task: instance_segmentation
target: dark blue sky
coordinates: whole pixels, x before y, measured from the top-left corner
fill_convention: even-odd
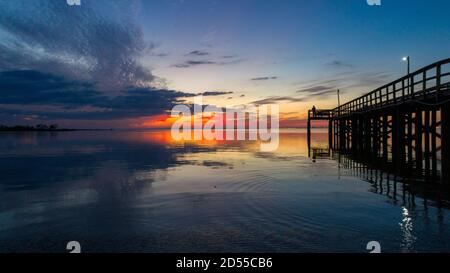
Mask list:
[[[180,98],[189,99],[192,94],[214,91],[204,102],[223,106],[264,100],[279,102],[286,118],[300,121],[305,111],[314,104],[319,107],[335,107],[335,88],[341,88],[344,101],[369,91],[402,75],[406,71],[401,59],[404,55],[411,55],[413,69],[450,57],[450,0],[381,0],[382,6],[369,6],[365,0],[211,0],[107,1],[82,0],[82,6],[68,6],[65,1],[35,0],[0,0],[0,72],[10,72],[0,74],[0,90],[4,95],[0,100],[0,123],[35,122],[45,120],[56,120],[62,124],[87,126],[95,120],[95,127],[108,122],[107,127],[138,126],[155,115],[161,114]],[[11,86],[11,75],[26,77],[36,75],[61,78],[64,83],[57,91],[29,87]],[[18,70],[29,70],[42,74],[13,73]],[[158,98],[162,103],[140,103],[146,99],[154,101]],[[91,94],[92,101],[81,99],[84,94]],[[13,78],[16,84],[22,79]]]

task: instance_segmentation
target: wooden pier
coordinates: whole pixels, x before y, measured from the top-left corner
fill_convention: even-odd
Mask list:
[[[369,161],[375,161],[391,166],[395,169],[403,171],[409,175],[425,177],[450,182],[450,59],[445,59],[422,68],[375,90],[331,110],[309,110],[308,115],[308,140],[311,136],[311,120],[329,120],[329,147],[342,153],[364,158]]]

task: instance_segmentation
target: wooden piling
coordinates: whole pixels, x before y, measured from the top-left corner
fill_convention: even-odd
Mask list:
[[[442,160],[442,181],[450,184],[450,102],[441,106],[441,134],[442,156],[441,154]]]
[[[433,109],[431,113],[431,126],[430,130],[431,136],[431,162],[432,160],[431,166],[432,174],[433,178],[436,178],[438,174],[437,173],[437,128],[436,130],[437,122],[437,116],[436,109]]]
[[[415,153],[416,169],[420,170],[421,169],[422,169],[423,160],[422,149],[422,113],[421,109],[416,111],[415,128]]]
[[[386,161],[387,161],[388,157],[388,120],[388,116],[389,115],[385,114],[383,116],[383,141],[382,139],[383,145],[383,160]]]

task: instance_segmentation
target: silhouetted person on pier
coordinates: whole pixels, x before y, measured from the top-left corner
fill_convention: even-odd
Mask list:
[[[316,114],[316,108],[314,105],[312,108],[313,118]]]

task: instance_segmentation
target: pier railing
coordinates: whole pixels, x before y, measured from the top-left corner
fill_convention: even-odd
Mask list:
[[[450,91],[450,58],[429,65],[381,87],[369,93],[344,104],[332,110],[331,115],[335,118],[346,116],[356,113],[361,112],[373,111],[398,104],[404,103],[418,99],[423,102],[427,100],[438,104],[444,94],[448,95],[446,91]]]

